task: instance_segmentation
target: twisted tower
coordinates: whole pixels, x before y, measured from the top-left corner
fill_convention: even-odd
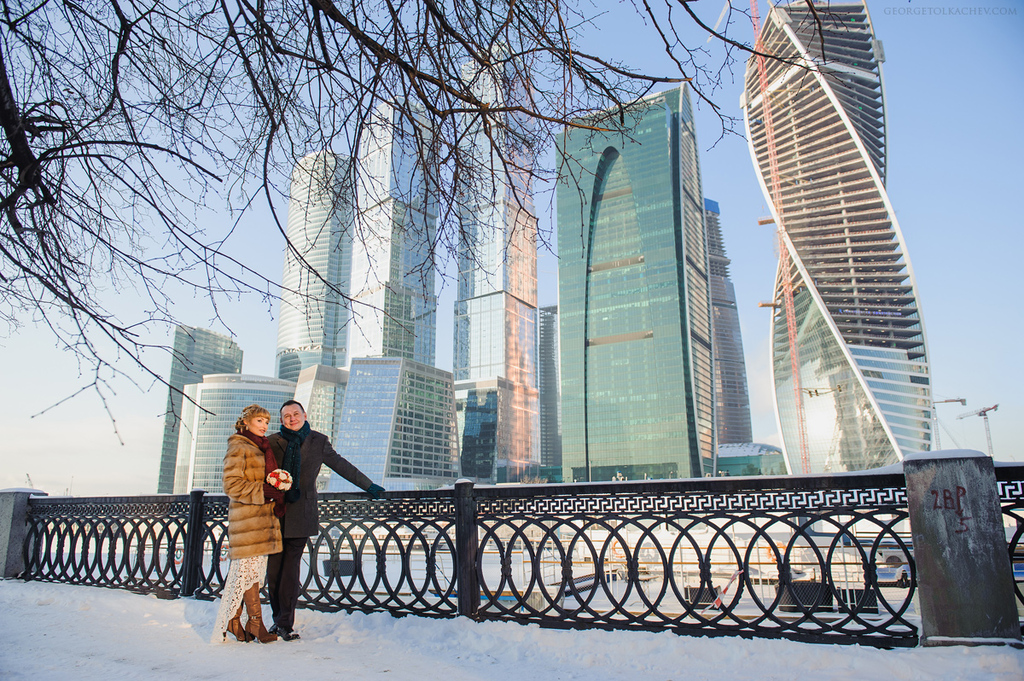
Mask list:
[[[777,303],[791,294],[792,305],[775,304],[771,332],[775,411],[789,468],[794,473],[860,470],[897,462],[908,452],[931,449],[931,388],[925,336],[912,269],[886,188],[886,136],[881,62],[885,60],[864,3],[832,4],[812,10],[802,3],[771,9],[760,36],[763,52],[780,57],[766,62],[765,85],[761,84],[755,57],[748,61],[742,105],[751,156],[780,234],[781,264],[774,283]]]

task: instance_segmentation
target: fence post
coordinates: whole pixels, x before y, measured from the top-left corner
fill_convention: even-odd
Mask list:
[[[204,520],[204,500],[205,490],[195,489],[190,492],[189,503],[189,515],[185,532],[185,546],[183,552],[180,597],[187,597],[192,596],[198,587],[199,575],[202,559],[202,548],[205,531]]]
[[[940,452],[924,452],[908,456],[903,462],[918,584],[921,622],[921,646],[1005,644],[1022,647],[1012,572],[992,459],[980,452],[969,450],[952,450]]]
[[[0,571],[0,578],[16,578],[25,570],[24,545],[28,528],[28,502],[30,495],[46,496],[46,492],[24,489],[14,489],[0,492]]]
[[[458,614],[472,618],[476,618],[480,600],[480,595],[477,571],[478,543],[476,516],[476,507],[472,481],[461,479],[456,482],[454,496],[455,508]]]

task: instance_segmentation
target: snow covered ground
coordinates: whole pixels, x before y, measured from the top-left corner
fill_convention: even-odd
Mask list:
[[[7,681],[61,679],[84,681],[119,679],[384,679],[391,681],[538,679],[697,681],[713,679],[762,681],[803,679],[888,681],[946,679],[981,681],[1021,681],[1024,677],[1024,651],[1001,647],[959,647],[883,651],[870,648],[728,638],[699,638],[650,633],[553,630],[507,623],[474,623],[466,619],[393,618],[386,614],[331,614],[300,610],[296,619],[302,640],[269,644],[208,643],[218,604],[187,599],[168,601],[109,589],[0,580],[0,611],[4,628],[0,641],[0,679]]]

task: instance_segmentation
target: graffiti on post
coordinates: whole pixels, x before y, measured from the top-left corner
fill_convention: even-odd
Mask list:
[[[932,510],[938,510],[943,511],[950,510],[954,510],[959,520],[959,528],[954,531],[958,533],[968,532],[970,528],[965,522],[973,518],[964,515],[963,501],[967,494],[967,490],[963,487],[958,485],[953,489],[944,488],[940,490],[932,489],[930,491],[933,497],[933,505]]]

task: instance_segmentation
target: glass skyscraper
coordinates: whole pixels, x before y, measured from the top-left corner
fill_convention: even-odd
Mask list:
[[[241,371],[243,353],[240,347],[229,337],[204,329],[180,325],[175,328],[170,371],[168,380],[169,386],[157,488],[157,493],[173,493],[183,399],[182,392],[186,384],[201,381],[204,374],[234,373]]]
[[[348,360],[347,337],[350,310],[343,297],[350,294],[353,222],[351,158],[322,152],[304,157],[296,165],[292,174],[287,229],[288,246],[285,255],[278,333],[276,376],[294,382],[303,368],[319,364],[343,368]]]
[[[726,255],[720,220],[720,211],[718,202],[705,198],[704,202],[708,241],[710,282],[714,335],[714,352],[717,442],[720,449],[723,444],[752,442],[752,433],[748,388],[742,339],[735,290],[728,270],[730,262]]]
[[[429,148],[429,126],[423,121],[412,122],[389,104],[381,103],[361,132],[356,183],[356,218],[352,249],[351,282],[351,323],[348,333],[348,358],[375,356],[408,358],[424,364],[434,365],[436,340],[435,270],[431,253],[436,227],[436,197],[429,187],[415,152],[418,146]]]
[[[541,466],[546,469],[557,467],[560,471],[562,463],[561,406],[560,392],[558,307],[557,305],[539,308],[538,359],[539,406],[541,441]]]
[[[280,425],[278,409],[282,403],[293,398],[296,386],[294,382],[268,377],[243,374],[207,374],[201,383],[186,385],[184,392],[189,399],[185,400],[181,420],[174,486],[174,494],[184,494],[193,489],[203,489],[212,493],[221,493],[222,487],[223,461],[229,436],[235,433],[235,424],[244,406],[257,403],[271,412],[271,423],[267,433],[278,431]]]
[[[501,125],[485,130],[478,120],[468,121],[462,151],[474,162],[461,187],[458,291],[454,314],[454,350],[453,367],[460,418],[464,475],[481,481],[512,482],[537,474],[540,463],[540,436],[537,381],[537,223],[525,173],[509,169],[490,144],[492,138],[503,144]],[[491,75],[466,69],[464,74],[480,98],[498,108],[514,100],[516,74],[509,74],[506,82],[497,83]],[[510,117],[503,122],[507,128],[519,124]],[[478,432],[474,424],[480,423],[485,430]]]
[[[335,446],[338,453],[389,490],[431,489],[454,482],[458,477],[458,447],[452,373],[403,358],[354,358],[351,364],[346,398]],[[356,491],[352,484],[333,473],[327,488],[331,491]]]
[[[912,270],[896,217],[885,188],[887,150],[881,44],[875,37],[865,4],[833,3],[814,17],[803,3],[771,8],[762,31],[764,50],[782,59],[767,61],[767,80],[777,172],[773,178],[765,111],[755,59],[748,60],[742,105],[752,159],[790,261],[788,274],[780,268],[776,278],[772,331],[774,398],[784,452],[791,472],[830,472],[867,469],[896,462],[909,452],[930,449],[932,405],[926,339]],[[791,281],[793,319],[787,319],[786,280]]]
[[[564,481],[694,477],[711,473],[715,445],[711,321],[708,258],[698,152],[689,91],[686,85],[645,98],[627,107],[625,130],[608,132],[569,128],[559,137],[558,150],[562,165],[558,187],[559,313],[561,350],[563,471]],[[596,127],[607,127],[614,118],[605,116]]]
[[[302,158],[293,170],[288,222],[289,246],[285,258],[278,340],[277,376],[294,382],[302,369],[316,365],[346,368],[353,358],[371,356],[404,357],[432,365],[434,361],[436,338],[435,270],[431,254],[436,222],[436,198],[426,181],[415,152],[418,146],[429,147],[429,126],[413,122],[383,102],[360,130],[357,159],[324,152]]]

